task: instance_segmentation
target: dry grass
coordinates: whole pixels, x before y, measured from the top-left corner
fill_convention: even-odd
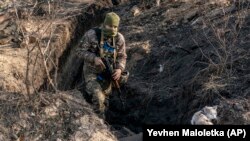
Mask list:
[[[78,16],[94,1],[79,1],[75,0],[67,1],[44,1],[36,0],[32,1],[26,0],[27,1],[16,0],[10,8],[14,10],[14,19],[23,38],[20,48],[1,48],[0,54],[0,78],[4,80],[0,82],[0,103],[1,107],[0,114],[0,140],[60,140],[68,139],[73,141],[94,140],[98,139],[110,141],[116,139],[102,119],[98,118],[92,110],[92,107],[85,101],[80,92],[76,91],[64,92],[57,91],[57,82],[58,64],[60,56],[62,55],[71,39],[76,25],[76,16]],[[42,84],[48,82],[47,88],[56,93],[42,93],[38,91]]]
[[[23,1],[9,1],[9,5],[12,5],[6,11],[11,11],[19,32],[22,37],[20,47],[19,49],[13,49],[8,46],[1,48],[1,55],[0,62],[3,66],[0,74],[3,78],[3,82],[1,84],[0,89],[11,92],[16,92],[24,94],[27,98],[39,89],[47,80],[49,84],[48,88],[51,88],[55,91],[57,91],[57,79],[59,58],[63,53],[71,39],[74,32],[76,17],[91,4],[87,1],[47,1]],[[10,50],[10,53],[7,53],[6,50]]]
[[[45,93],[41,93],[38,95],[33,96],[32,100],[27,102],[24,97],[18,94],[13,94],[1,92],[0,103],[1,107],[0,114],[0,124],[1,122],[0,131],[0,136],[5,140],[13,139],[16,140],[22,138],[26,140],[52,140],[65,139],[74,141],[90,139],[91,140],[99,139],[108,140],[116,140],[113,134],[109,130],[102,119],[98,118],[96,114],[93,111],[91,107],[83,98],[80,92],[76,91],[69,91],[67,92],[58,92],[57,94]]]
[[[238,79],[235,73],[235,69],[240,66],[234,66],[236,60],[242,59],[243,56],[238,54],[238,43],[242,41],[239,37],[242,28],[248,11],[249,3],[243,0],[235,2],[225,3],[219,7],[215,9],[211,8],[209,5],[205,7],[202,14],[203,18],[202,27],[203,25],[203,35],[210,45],[209,51],[207,47],[199,50],[204,58],[205,58],[206,62],[200,62],[207,65],[208,67],[200,71],[193,80],[196,80],[197,76],[207,75],[208,80],[203,80],[202,89],[201,93],[205,103],[206,100],[211,101],[216,94],[224,100],[224,96],[219,95],[221,91],[237,85],[234,80]],[[192,40],[198,45],[197,41],[194,39]]]

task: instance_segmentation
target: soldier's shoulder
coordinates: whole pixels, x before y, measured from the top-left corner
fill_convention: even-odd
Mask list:
[[[118,32],[117,37],[119,41],[125,42],[125,39],[122,33]]]
[[[94,29],[89,29],[85,34],[85,36],[90,37],[95,37],[96,35],[96,33]]]
[[[117,43],[115,43],[119,46],[123,46],[121,45],[125,44],[125,39],[123,35],[124,34],[122,34],[119,32],[118,31],[117,38]]]

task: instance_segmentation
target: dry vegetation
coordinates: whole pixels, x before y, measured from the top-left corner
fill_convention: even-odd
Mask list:
[[[60,92],[55,94],[47,93],[39,93],[39,95],[35,95],[28,101],[24,100],[22,96],[18,94],[1,92],[0,103],[2,107],[0,111],[1,116],[0,123],[0,140],[18,140],[22,141],[27,140],[37,141],[44,140],[64,140],[81,141],[85,140],[96,141],[96,139],[109,141],[116,140],[114,136],[109,130],[108,126],[104,124],[104,121],[97,116],[93,111],[90,105],[83,99],[82,94],[78,91],[67,91],[65,92]]]
[[[136,113],[143,120],[142,123],[155,123],[178,124],[182,123],[189,124],[192,114],[207,105],[219,105],[219,110],[220,122],[217,124],[247,124],[250,120],[244,120],[244,116],[249,110],[249,75],[249,49],[247,44],[249,44],[249,1],[245,0],[235,1],[228,0],[220,1],[184,0],[186,1],[178,0],[175,1],[167,0],[161,2],[160,7],[155,7],[154,0],[145,5],[132,5],[124,7],[123,11],[117,10],[123,17],[123,26],[121,29],[127,40],[128,51],[129,55],[128,64],[128,69],[132,72],[130,77],[128,97],[131,101],[135,97],[139,98],[130,103],[136,104],[132,107],[143,107],[147,110]],[[131,114],[127,114],[127,118],[136,124],[131,118]],[[224,112],[232,114],[232,118],[227,118],[228,114],[223,114]],[[235,105],[239,105],[244,108],[235,108]],[[130,14],[124,14],[131,9]],[[237,121],[235,119],[243,119]]]
[[[201,0],[174,0],[148,1],[132,0],[123,5],[116,6],[111,9],[118,13],[122,18],[120,30],[125,36],[127,43],[128,62],[127,67],[131,74],[128,85],[123,90],[126,95],[126,111],[121,112],[121,104],[115,95],[110,98],[110,109],[107,121],[111,124],[124,128],[116,129],[110,128],[104,121],[96,116],[91,107],[85,100],[80,92],[75,89],[82,86],[81,72],[82,62],[74,55],[74,49],[79,45],[78,41],[86,30],[101,23],[104,13],[109,10],[112,1],[68,0],[51,1],[47,0],[2,0],[0,4],[0,102],[1,106],[0,115],[0,140],[94,140],[101,139],[106,140],[115,140],[126,135],[135,135],[130,138],[139,137],[129,130],[140,133],[142,124],[148,123],[161,124],[189,124],[192,114],[206,105],[219,105],[219,119],[218,124],[250,124],[250,118],[249,109],[250,59],[249,42],[250,38],[249,31],[250,21],[249,0],[211,0],[207,1]],[[129,133],[122,133],[125,129]],[[60,91],[73,89],[69,91]]]
[[[1,35],[0,40],[0,82],[1,98],[0,102],[2,106],[0,113],[1,117],[0,140],[17,140],[21,141],[26,140],[72,140],[76,141],[89,140],[117,140],[109,130],[108,126],[93,112],[91,106],[85,101],[80,92],[74,91],[59,92],[57,86],[58,74],[60,62],[60,58],[69,46],[70,42],[74,37],[75,29],[77,25],[78,19],[94,1],[65,1],[27,0],[24,1],[1,1],[1,8],[2,12],[0,18]]]

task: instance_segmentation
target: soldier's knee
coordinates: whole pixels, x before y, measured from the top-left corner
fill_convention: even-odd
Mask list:
[[[92,102],[94,106],[95,111],[98,113],[103,113],[105,111],[106,105],[105,107],[105,102],[106,96],[103,90],[102,89],[101,85],[98,82],[94,81],[90,81],[86,83],[86,92],[90,94],[91,96],[92,94]]]
[[[95,81],[90,81],[86,83],[86,90],[89,94],[94,93],[101,91],[101,87],[99,83]]]

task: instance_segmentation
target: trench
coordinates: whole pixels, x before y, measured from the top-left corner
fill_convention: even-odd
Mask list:
[[[83,36],[85,32],[94,27],[101,26],[99,25],[103,22],[105,13],[110,11],[110,8],[103,7],[99,7],[95,5],[90,7],[88,10],[81,15],[77,17],[76,27],[74,32],[74,38],[72,38],[67,48],[62,55],[59,60],[59,73],[58,86],[59,90],[65,91],[68,90],[77,89],[81,91],[83,95],[87,102],[91,104],[91,97],[88,96],[84,90],[84,85],[82,71],[83,65],[83,61],[78,58],[75,54],[75,50],[79,45],[79,43]],[[133,113],[137,113],[133,110],[133,104],[138,102],[140,98],[135,96],[137,95],[135,93],[133,97],[126,97],[126,102],[124,108],[120,100],[115,90],[107,99],[108,107],[109,107],[106,113],[106,122],[110,125],[112,130],[117,132],[123,132],[124,127],[134,132],[134,133],[138,133],[142,131],[142,124],[139,120],[142,118],[143,114],[138,115]],[[127,95],[127,93],[133,93],[128,86],[122,86],[123,95]],[[47,83],[44,83],[42,89],[49,89]],[[141,107],[136,109],[137,112],[142,111],[143,107]]]
[[[119,132],[120,134],[124,134],[124,127],[135,133],[140,133],[144,124],[189,124],[189,120],[191,116],[198,108],[202,107],[208,103],[212,103],[214,96],[209,97],[210,101],[203,101],[194,96],[200,84],[188,84],[182,85],[183,80],[179,82],[180,86],[176,81],[171,81],[172,85],[170,85],[173,89],[168,92],[158,94],[158,96],[163,96],[172,93],[176,94],[174,96],[160,101],[155,97],[150,97],[150,92],[140,91],[142,85],[134,86],[129,85],[130,82],[137,81],[134,76],[129,81],[127,85],[123,86],[121,90],[125,98],[125,105],[123,106],[116,91],[110,95],[106,102],[110,104],[109,105],[106,115],[106,121],[111,127],[112,131]],[[75,28],[73,32],[73,36],[62,56],[60,57],[59,64],[58,88],[62,91],[76,89],[80,90],[87,101],[91,103],[90,97],[88,97],[84,91],[82,75],[82,68],[84,64],[76,57],[74,52],[78,45],[84,33],[91,28],[100,25],[104,18],[106,12],[110,11],[110,7],[105,7],[93,5],[87,11],[83,11],[82,15],[76,17]],[[139,62],[135,69],[141,68],[140,64],[146,64],[151,67],[157,64],[157,57],[151,54],[146,61]],[[137,79],[142,79],[146,83],[151,81],[152,77],[148,77],[147,74],[139,74],[142,72],[138,72],[134,75],[139,76]],[[48,83],[45,82],[40,88],[41,92],[45,89],[50,90]],[[160,87],[152,86],[153,92],[155,92]],[[184,54],[175,54],[174,60],[181,56]],[[159,81],[162,85],[167,84],[167,81],[161,80],[163,81]],[[172,67],[181,67],[182,63],[181,64]],[[180,75],[180,71],[175,73],[176,75]],[[150,70],[149,66],[146,70]],[[51,74],[54,73],[52,69]]]
[[[114,133],[118,139],[127,135],[127,129],[137,134],[141,132],[144,124],[190,124],[190,118],[195,111],[208,104],[214,104],[215,95],[211,93],[210,95],[204,95],[200,98],[197,98],[199,87],[203,81],[197,81],[196,84],[188,83],[192,79],[192,75],[196,75],[198,69],[204,69],[203,66],[188,70],[184,66],[188,66],[199,59],[199,53],[196,57],[191,55],[196,53],[195,51],[198,46],[193,46],[193,48],[189,54],[182,51],[178,52],[176,51],[172,53],[163,47],[163,51],[149,54],[145,60],[138,61],[134,68],[136,69],[130,74],[133,74],[126,85],[121,87],[122,94],[125,98],[125,105],[123,106],[116,91],[114,90],[107,100],[108,106],[106,114],[105,122],[110,125],[112,133]],[[75,54],[75,50],[78,46],[83,34],[88,30],[102,23],[106,12],[111,11],[110,7],[94,5],[89,7],[86,11],[82,11],[82,15],[76,17],[73,30],[71,40],[68,44],[66,49],[59,60],[58,85],[58,89],[62,91],[77,89],[81,91],[84,98],[91,104],[91,98],[85,93],[82,74],[83,61],[78,58]],[[166,63],[163,61],[169,61],[173,77],[167,77],[166,74],[162,75],[161,74],[152,76],[149,77],[150,73],[148,73],[160,63]],[[173,39],[172,42],[180,41],[183,36],[177,37],[175,35],[184,35],[185,30],[189,30],[192,28],[186,26],[186,28],[181,26],[176,27],[179,31],[175,29],[168,30],[168,38],[171,42],[171,34]],[[48,82],[45,81],[39,90],[50,90]],[[137,36],[138,40],[142,40],[141,36]],[[182,80],[183,75],[189,76]],[[161,61],[157,58],[164,56]],[[170,89],[159,89],[162,87],[168,88]],[[224,96],[229,94],[226,90]],[[187,44],[187,48],[192,45],[191,44]],[[170,56],[165,57],[165,53]],[[152,92],[147,91],[152,88]],[[147,64],[142,67],[141,64]],[[142,70],[146,70],[148,72],[140,71]],[[172,78],[172,80],[167,80],[168,78]],[[135,81],[139,81],[139,83],[135,83]],[[52,69],[51,74],[54,73]],[[170,97],[172,93],[174,96]],[[134,83],[137,86],[133,86]],[[202,45],[206,46],[207,44]]]
[[[77,17],[76,27],[74,33],[74,37],[70,42],[67,48],[64,52],[59,61],[59,73],[58,86],[59,90],[65,91],[68,90],[77,89],[81,91],[87,102],[91,103],[91,99],[84,90],[84,86],[82,73],[83,61],[78,58],[74,53],[76,48],[77,48],[82,37],[86,31],[94,27],[99,26],[103,22],[104,18],[103,13],[107,12],[111,9],[99,7],[92,6],[89,11],[93,11],[93,13],[84,12],[83,14]],[[141,120],[144,116],[145,111],[143,106],[136,105],[140,100],[140,95],[139,97],[131,90],[130,90],[129,86],[122,86],[122,92],[124,96],[130,93],[131,96],[127,97],[125,103],[124,108],[115,90],[113,91],[112,95],[107,98],[107,102],[109,107],[106,113],[106,122],[110,125],[112,130],[115,131],[122,132],[124,127],[134,132],[134,133],[138,133],[142,131],[142,124]],[[48,83],[44,83],[42,89],[48,89]],[[136,112],[133,106],[136,106]],[[137,113],[141,111],[143,113]]]
[[[110,125],[112,130],[120,133],[124,132],[124,128],[128,129],[137,134],[138,133],[142,132],[142,128],[144,124],[171,124],[188,123],[188,119],[183,119],[184,114],[188,111],[187,106],[190,102],[191,97],[187,99],[187,97],[191,92],[180,93],[177,97],[173,97],[161,102],[157,101],[157,99],[153,98],[147,101],[141,101],[147,97],[144,93],[139,91],[133,87],[130,87],[130,85],[125,85],[121,87],[123,97],[125,98],[125,105],[123,106],[121,101],[116,91],[114,89],[112,94],[107,98],[108,108],[106,115],[106,122]],[[105,13],[111,10],[110,8],[93,6],[86,11],[81,15],[77,17],[76,27],[74,33],[74,37],[70,42],[67,48],[64,52],[59,61],[59,71],[58,88],[63,91],[68,90],[77,89],[81,91],[87,102],[91,103],[90,97],[88,97],[84,90],[84,87],[82,73],[83,61],[78,58],[75,54],[75,50],[78,46],[79,42],[86,31],[96,26],[98,26],[103,22]],[[181,103],[177,107],[175,103]],[[48,85],[45,82],[44,86]],[[134,80],[129,80],[128,82]]]

